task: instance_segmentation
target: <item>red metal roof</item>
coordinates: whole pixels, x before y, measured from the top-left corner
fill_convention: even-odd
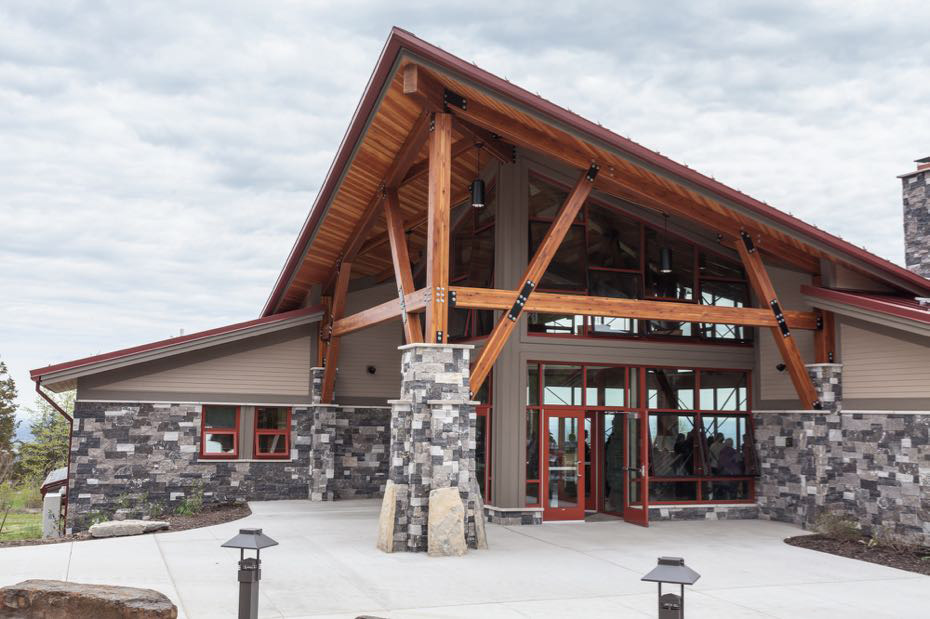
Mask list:
[[[100,354],[31,370],[30,374],[31,380],[37,380],[46,375],[97,363],[121,358],[144,352],[172,347],[180,344],[253,328],[258,326],[271,324],[323,312],[324,308],[318,305],[233,324],[190,334],[157,341],[133,347]]]
[[[324,182],[262,312],[266,316],[274,313],[292,277],[302,260],[308,245],[329,201],[338,187],[339,181],[350,160],[355,142],[363,133],[368,119],[375,107],[384,84],[390,77],[396,59],[403,49],[529,108],[548,120],[566,125],[587,136],[605,143],[643,161],[741,206],[752,212],[781,224],[802,236],[818,241],[856,261],[861,261],[930,295],[930,281],[904,268],[822,230],[617,134],[570,111],[525,90],[437,47],[396,26],[391,32]]]
[[[804,285],[801,289],[802,294],[836,302],[855,307],[887,314],[920,322],[930,324],[930,306],[923,306],[914,297],[903,297],[865,292],[847,291],[836,290]]]

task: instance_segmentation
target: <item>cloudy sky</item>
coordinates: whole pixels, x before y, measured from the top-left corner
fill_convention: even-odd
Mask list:
[[[28,369],[257,316],[319,187],[391,26],[397,25],[637,141],[899,263],[903,261],[900,184],[895,175],[914,169],[913,159],[930,154],[930,2],[912,2],[561,2],[546,10],[540,2],[399,3],[351,2],[47,2],[6,0],[0,4],[0,357],[11,367],[25,405],[33,401]]]

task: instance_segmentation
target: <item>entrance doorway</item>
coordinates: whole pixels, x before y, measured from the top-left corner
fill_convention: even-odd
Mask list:
[[[584,415],[582,410],[565,409],[545,411],[544,422],[544,520],[583,520],[585,505],[584,480],[585,476],[584,447]]]
[[[642,428],[639,422],[640,413],[633,411],[628,412],[601,410],[587,410],[584,419],[584,471],[583,483],[585,498],[585,511],[590,512],[600,512],[621,516],[633,523],[647,525],[647,507],[642,504],[643,477],[645,470],[642,460]]]

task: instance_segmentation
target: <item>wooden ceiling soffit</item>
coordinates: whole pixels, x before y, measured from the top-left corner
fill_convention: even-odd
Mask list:
[[[385,193],[385,188],[396,188],[406,175],[426,140],[429,134],[430,114],[424,110],[415,122],[385,175],[381,185],[376,191],[369,202],[349,237],[348,245],[342,256],[341,261],[352,261],[358,253],[378,215]],[[336,280],[337,271],[335,268],[323,289],[327,291],[331,290]]]
[[[811,273],[820,271],[817,256],[808,254],[808,248],[782,241],[763,225],[740,216],[720,203],[703,202],[686,189],[678,187],[674,190],[645,177],[652,175],[647,172],[635,173],[627,169],[631,165],[609,165],[606,156],[599,162],[602,171],[595,183],[596,190],[652,209],[687,218],[712,228],[730,244],[735,243],[743,230],[758,240],[759,248]],[[576,169],[586,169],[595,161],[597,152],[579,146],[576,139],[560,139],[556,136],[559,130],[543,131],[480,102],[464,98],[445,88],[441,82],[421,66],[411,63],[404,68],[404,93],[417,99],[429,109],[447,108],[459,119],[499,136],[509,142],[541,153]]]

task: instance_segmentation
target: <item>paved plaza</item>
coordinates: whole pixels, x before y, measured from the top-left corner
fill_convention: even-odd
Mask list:
[[[646,529],[617,520],[521,527],[487,526],[491,550],[473,551],[463,558],[431,558],[423,554],[384,554],[374,548],[379,500],[326,502],[290,501],[252,503],[253,516],[233,523],[180,532],[51,545],[0,549],[0,584],[5,585],[33,577],[153,588],[167,594],[179,607],[181,618],[234,617],[237,602],[236,551],[219,547],[242,526],[261,527],[281,544],[263,552],[261,617],[348,619],[364,614],[400,619],[427,618],[593,618],[656,617],[655,587],[638,579],[655,565],[658,555],[681,555],[703,578],[686,593],[687,618],[776,617],[795,619],[810,617],[904,617],[930,609],[930,577],[788,546],[781,539],[801,533],[796,527],[764,521],[658,522]]]

